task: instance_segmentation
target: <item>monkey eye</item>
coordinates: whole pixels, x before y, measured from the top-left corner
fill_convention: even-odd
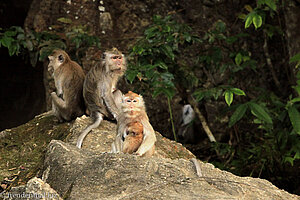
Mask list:
[[[114,60],[117,59],[121,59],[123,57],[119,56],[114,56],[110,57]]]
[[[131,102],[131,100],[129,99],[127,99],[126,102]]]
[[[138,102],[136,101],[138,100],[133,100],[134,103]]]

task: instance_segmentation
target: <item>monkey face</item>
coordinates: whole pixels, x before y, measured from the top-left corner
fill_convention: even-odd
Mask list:
[[[138,97],[132,98],[134,97],[124,97],[124,102],[122,103],[126,104],[126,107],[131,110],[135,110],[133,109],[140,107],[139,104],[140,106],[140,99]]]
[[[52,54],[49,57],[48,55],[49,62],[48,67],[48,71],[51,72],[54,70],[55,70],[66,61],[64,60],[66,59],[63,51],[61,50],[54,50]]]

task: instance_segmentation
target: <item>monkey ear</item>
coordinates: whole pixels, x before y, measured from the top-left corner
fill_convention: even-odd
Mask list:
[[[62,54],[58,56],[58,60],[61,64],[62,63],[64,62],[64,58]]]
[[[105,60],[106,56],[106,55],[105,51],[102,55],[102,59]]]

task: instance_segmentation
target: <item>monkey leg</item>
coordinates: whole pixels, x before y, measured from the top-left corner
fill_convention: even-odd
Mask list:
[[[67,108],[66,100],[65,102],[62,98],[58,97],[56,93],[54,92],[51,93],[52,101],[52,106],[55,110],[55,112],[59,114],[64,120],[69,121],[71,120],[71,113],[72,111]],[[58,116],[57,114],[56,116]]]
[[[113,97],[116,105],[119,110],[121,110],[122,99],[122,95],[123,95],[121,91],[119,90],[115,90],[113,93]]]
[[[83,130],[78,139],[77,142],[76,146],[79,148],[81,148],[83,141],[87,134],[93,129],[98,127],[102,121],[103,119],[103,115],[99,112],[94,112],[91,117],[93,118],[94,122]]]
[[[61,115],[60,114],[58,109],[55,105],[52,99],[52,111],[54,115],[55,116],[56,116],[59,122],[63,122],[64,121]]]

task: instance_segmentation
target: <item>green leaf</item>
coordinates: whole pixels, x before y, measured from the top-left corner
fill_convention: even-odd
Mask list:
[[[245,28],[247,28],[252,24],[253,20],[253,15],[251,12],[249,15],[248,13],[245,24]]]
[[[272,120],[268,113],[267,113],[263,107],[255,103],[251,102],[249,104],[252,114],[254,115],[261,120],[265,121],[266,122],[271,124],[272,122]]]
[[[126,77],[128,81],[132,84],[133,81],[137,75],[138,72],[134,70],[127,70],[126,73]]]
[[[57,21],[68,24],[71,24],[72,22],[72,20],[68,18],[65,18],[61,17],[63,18],[58,18]]]
[[[239,66],[242,62],[242,57],[241,53],[238,53],[235,58],[235,62],[237,66],[238,65]]]
[[[236,95],[241,95],[246,96],[245,92],[242,90],[238,88],[231,88],[230,90]]]
[[[11,37],[16,36],[17,32],[15,31],[6,31],[5,33],[4,31],[4,36],[9,37]]]
[[[260,27],[261,27],[262,23],[262,17],[260,15],[256,14],[257,15],[254,15],[253,19],[253,23],[256,29]]]
[[[289,102],[293,103],[300,102],[300,97],[295,97],[297,98],[294,98]]]
[[[277,7],[275,1],[276,0],[265,0],[265,4],[269,6],[273,11],[276,11]]]
[[[4,36],[1,40],[2,45],[5,47],[9,48],[10,45],[11,47],[11,43],[15,40],[13,38]]]
[[[173,60],[174,60],[175,56],[173,52],[171,47],[167,45],[163,45],[161,48],[162,50],[165,54],[165,55]]]
[[[289,63],[298,62],[300,61],[300,53],[298,53],[290,59]]]
[[[154,65],[157,66],[161,68],[162,69],[163,69],[167,70],[168,68],[168,67],[164,62],[160,61]]]
[[[252,12],[253,10],[253,8],[249,5],[245,5],[244,7],[248,12]]]
[[[229,127],[231,127],[244,116],[246,111],[248,107],[248,104],[242,104],[240,105],[239,105],[231,117],[230,116],[229,123]]]
[[[226,102],[229,107],[233,101],[233,93],[232,92],[227,90],[226,92],[225,90],[225,102]]]
[[[293,167],[294,158],[290,157],[285,157],[284,160],[284,162],[289,162]]]
[[[294,129],[297,133],[298,134],[300,134],[300,114],[297,109],[293,104],[290,108],[289,106],[288,112],[290,120]]]

